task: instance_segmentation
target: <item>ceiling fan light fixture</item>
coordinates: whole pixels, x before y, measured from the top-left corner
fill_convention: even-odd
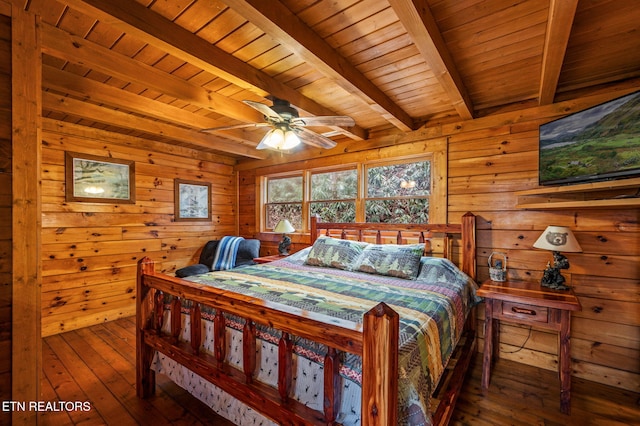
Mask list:
[[[300,138],[296,135],[294,131],[289,128],[282,128],[278,127],[269,131],[263,138],[257,147],[257,149],[262,149],[269,148],[279,150],[288,150],[298,146],[301,142]]]

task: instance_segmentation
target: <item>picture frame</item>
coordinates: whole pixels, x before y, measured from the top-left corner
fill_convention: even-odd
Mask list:
[[[174,221],[210,221],[212,217],[211,208],[211,183],[185,180],[181,179],[175,179],[174,182]]]
[[[74,152],[65,152],[65,197],[67,202],[77,202],[135,204],[135,162],[131,160],[125,160]]]

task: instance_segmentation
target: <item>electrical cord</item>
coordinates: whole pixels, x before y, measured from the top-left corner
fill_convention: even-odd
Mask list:
[[[532,334],[532,327],[528,327],[528,334],[524,342],[516,349],[512,351],[504,351],[501,353],[507,354],[511,354],[516,353],[522,350],[523,349],[530,338]]]

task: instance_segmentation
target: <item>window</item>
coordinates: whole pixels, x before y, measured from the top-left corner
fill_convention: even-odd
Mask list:
[[[265,210],[265,228],[269,230],[273,229],[281,219],[288,219],[292,225],[297,230],[302,229],[303,176],[297,176],[268,178],[266,187],[267,187]]]
[[[429,223],[429,198],[431,190],[431,161],[420,161],[396,164],[370,165],[365,167],[366,173],[365,222],[393,223]]]
[[[311,173],[310,215],[318,215],[326,222],[354,222],[356,217],[357,179],[357,169],[348,170]]]
[[[339,168],[307,170],[286,175],[266,176],[262,187],[266,189],[263,228],[268,231],[273,229],[281,219],[288,219],[299,233],[308,231],[310,215],[319,215],[323,222],[352,222],[357,221],[399,223],[428,223],[430,218],[429,209],[432,195],[431,184],[432,161],[430,157],[419,160],[408,160],[401,162],[370,163],[347,166],[343,165]]]

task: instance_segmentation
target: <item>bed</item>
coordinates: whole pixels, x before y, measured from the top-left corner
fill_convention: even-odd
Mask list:
[[[447,424],[467,369],[476,348],[475,330],[476,274],[475,215],[466,213],[459,224],[390,224],[322,223],[312,218],[310,247],[276,262],[205,274],[183,279],[156,272],[153,260],[142,258],[138,265],[137,302],[137,393],[142,399],[155,393],[155,373],[165,374],[235,424],[342,424],[346,425]],[[435,246],[440,252],[432,257]],[[448,258],[457,259],[457,266]]]

